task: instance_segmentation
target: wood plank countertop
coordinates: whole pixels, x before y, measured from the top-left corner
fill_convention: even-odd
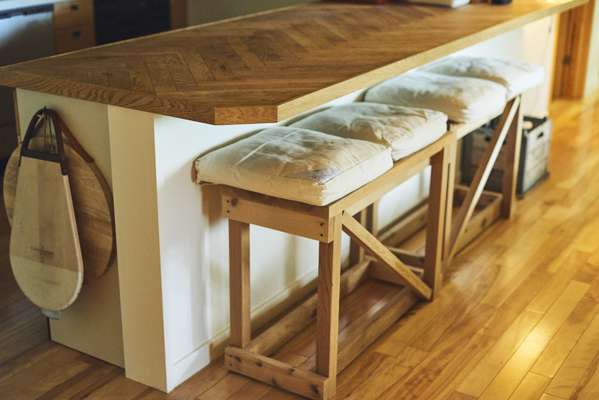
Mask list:
[[[371,5],[333,2],[317,2],[184,29],[1,68],[0,85],[37,91],[214,124],[231,124],[277,122],[311,109],[331,100],[376,83],[464,48],[539,19],[584,4],[588,0],[515,0],[509,5],[472,4],[458,9],[406,4]]]

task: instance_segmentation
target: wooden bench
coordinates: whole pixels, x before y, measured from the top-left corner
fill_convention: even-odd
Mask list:
[[[454,160],[456,137],[454,133],[449,133],[436,142],[411,156],[398,162],[385,174],[346,196],[326,206],[315,206],[267,196],[227,186],[218,187],[223,214],[229,221],[231,340],[225,354],[225,365],[230,370],[312,399],[328,399],[336,392],[336,375],[418,301],[431,301],[441,286],[443,256],[449,233],[447,222],[448,193],[453,193]],[[307,300],[263,333],[253,339],[250,318],[250,240],[249,227],[253,224],[319,241],[319,263],[316,295]],[[428,164],[432,167],[425,252],[422,258],[401,251],[394,254],[354,217]],[[353,291],[369,276],[397,286],[398,295],[390,312],[362,316],[356,333],[345,332],[343,346],[339,346],[339,315],[340,299]],[[313,318],[316,309],[316,352],[313,369],[301,368],[269,357],[285,343],[308,326]],[[370,256],[360,256],[356,264],[341,272],[341,236],[342,230]],[[364,327],[369,327],[366,341],[358,338]]]

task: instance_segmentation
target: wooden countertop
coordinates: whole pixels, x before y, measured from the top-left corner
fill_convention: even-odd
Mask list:
[[[475,4],[456,9],[404,4],[374,5],[317,2],[185,29],[15,65],[0,69],[0,85],[26,89],[215,124],[276,122],[313,108],[333,99],[376,83],[476,43],[550,15],[584,4],[587,0],[514,0],[513,4],[505,6]]]

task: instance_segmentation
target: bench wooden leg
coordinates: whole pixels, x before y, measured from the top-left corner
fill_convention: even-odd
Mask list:
[[[339,316],[341,261],[341,221],[337,217],[334,223],[334,240],[329,243],[319,243],[319,264],[317,321],[316,348],[316,372],[321,375],[330,379],[329,386],[329,395],[334,394],[337,371],[338,347]]]
[[[431,158],[431,176],[429,200],[429,211],[428,222],[426,230],[426,237],[424,271],[423,281],[432,289],[433,297],[438,289],[439,290],[442,284],[442,275],[443,251],[445,239],[447,204],[449,180],[448,181],[451,151],[446,148]]]
[[[518,97],[509,102],[502,116],[501,121],[493,136],[488,148],[483,156],[482,161],[472,181],[470,188],[453,224],[450,242],[450,250],[447,262],[451,261],[457,251],[457,245],[467,226],[473,214],[482,193],[501,150],[508,133],[518,111],[520,104],[520,98]]]
[[[379,233],[378,217],[379,205],[379,201],[377,200],[366,209],[366,215],[365,226],[369,232],[378,237]]]
[[[365,251],[356,240],[350,238],[350,247],[349,262],[351,266],[357,264],[363,260],[365,255]],[[356,214],[354,218],[361,224],[366,226],[367,210],[365,209]]]
[[[506,145],[504,146],[505,158],[505,167],[502,185],[502,192],[503,196],[501,210],[501,216],[506,219],[511,219],[515,211],[518,174],[520,163],[520,154],[522,139],[522,130],[523,118],[522,105],[520,101],[517,113],[510,126]]]
[[[250,298],[250,244],[249,225],[245,223],[229,220],[229,241],[230,275],[230,344],[236,347],[243,348],[251,341]]]
[[[451,236],[452,229],[454,201],[456,186],[457,153],[457,142],[452,142],[446,149],[448,157],[447,189],[446,196],[445,221],[443,247],[443,263],[445,267],[449,261],[450,252]]]
[[[354,217],[359,223],[366,227],[367,230],[375,236],[378,236],[379,229],[378,224],[378,211],[379,201],[376,201],[365,209],[358,213]],[[365,252],[362,246],[354,239],[350,237],[350,265],[354,265],[364,260]]]

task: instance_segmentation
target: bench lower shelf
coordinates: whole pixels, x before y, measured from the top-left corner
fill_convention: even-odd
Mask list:
[[[407,215],[402,216],[399,220],[393,222],[384,228],[380,234],[380,240],[388,246],[394,247],[399,246],[416,253],[422,253],[424,248],[425,231],[428,206],[424,203],[410,211]],[[458,252],[462,250],[470,244],[495,222],[500,218],[502,194],[488,191],[484,191],[471,219],[465,230],[463,235],[458,244]],[[464,186],[457,186],[455,190],[453,204],[453,215],[455,216],[463,202],[468,188]]]
[[[364,275],[364,280],[349,294],[342,299],[340,311],[338,369],[342,371],[373,342],[415,305],[418,299],[411,291],[391,284],[368,278]],[[225,356],[225,364],[228,369],[309,398],[317,399],[326,398],[328,379],[315,373],[316,355],[316,325],[314,316],[302,331],[290,339],[274,354],[268,352],[262,354],[272,354],[273,359],[251,351],[252,345],[245,350],[229,347]],[[276,325],[269,329],[281,329]]]
[[[262,332],[243,349],[228,346],[225,355],[225,366],[230,370],[308,398],[317,399],[329,398],[331,383],[336,377],[326,378],[314,372],[316,363],[316,317],[317,295],[313,294],[287,313],[269,328]],[[378,270],[373,259],[366,257],[363,261],[346,269],[342,274],[339,334],[338,371],[342,371],[370,345],[394,324],[419,301],[413,292],[400,286],[373,278]],[[423,205],[386,229],[381,236],[387,245],[406,244],[408,249],[417,253],[423,248],[427,206]],[[499,218],[502,195],[485,191],[458,247],[463,249]],[[466,189],[458,186],[454,196],[454,214],[462,203]]]

